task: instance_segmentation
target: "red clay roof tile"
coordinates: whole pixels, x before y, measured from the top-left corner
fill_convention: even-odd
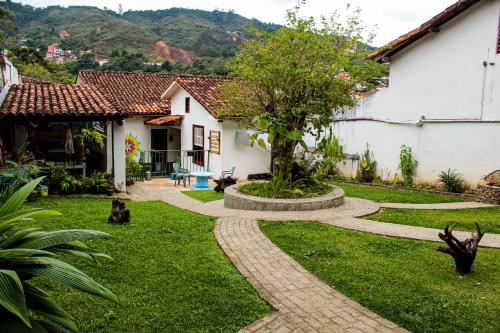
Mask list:
[[[170,114],[170,100],[161,100],[161,96],[174,80],[175,74],[145,73],[114,72],[80,71],[79,78],[82,83],[92,84],[98,86],[102,91],[107,93],[115,102],[115,103],[129,114],[156,115],[166,115]]]
[[[224,108],[225,104],[220,89],[220,85],[233,79],[229,77],[215,76],[205,76],[183,75],[177,75],[174,80],[191,95],[214,117],[218,118],[217,111]]]
[[[80,85],[51,83],[45,82],[40,82],[36,83],[25,83],[12,85],[0,109],[0,116],[68,116],[107,117],[123,116],[125,114],[113,105],[107,97],[95,86],[86,84]]]

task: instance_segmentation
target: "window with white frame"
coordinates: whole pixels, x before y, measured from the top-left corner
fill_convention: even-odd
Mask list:
[[[193,144],[194,146],[203,147],[204,143],[204,128],[202,127],[193,126]]]

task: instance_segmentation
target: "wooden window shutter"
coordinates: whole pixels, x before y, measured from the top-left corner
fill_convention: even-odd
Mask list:
[[[185,113],[190,113],[190,97],[186,97],[185,100]]]
[[[210,141],[210,152],[213,153],[220,154],[220,131],[218,131],[210,130],[210,137],[209,135]]]

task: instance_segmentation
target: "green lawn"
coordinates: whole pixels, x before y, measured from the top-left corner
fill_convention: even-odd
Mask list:
[[[219,193],[215,191],[212,189],[209,190],[194,190],[182,191],[182,193],[194,199],[204,202],[204,203],[217,200],[221,200],[225,197],[223,193]]]
[[[214,219],[182,210],[160,202],[126,202],[131,211],[132,223],[128,226],[109,225],[106,221],[111,208],[111,200],[99,199],[66,198],[41,200],[29,206],[52,208],[65,214],[61,217],[41,219],[33,224],[43,226],[49,229],[72,228],[87,228],[101,230],[112,234],[113,238],[88,241],[87,244],[100,249],[114,258],[115,262],[103,261],[101,267],[87,261],[72,261],[75,265],[113,291],[121,301],[120,305],[39,280],[40,285],[51,293],[54,297],[77,321],[82,332],[234,332],[272,312],[270,308],[231,264],[217,244],[213,235]]]
[[[266,235],[276,244],[314,274],[339,291],[382,316],[413,332],[500,332],[500,249],[479,249],[472,274],[462,277],[455,273],[453,258],[437,251],[438,243],[387,237],[347,230],[312,222],[262,222],[261,226]]]
[[[346,196],[367,199],[378,202],[405,203],[437,203],[456,202],[467,201],[467,199],[461,197],[427,192],[416,191],[401,189],[395,189],[369,186],[357,184],[338,182],[331,183],[341,188],[344,190]]]
[[[443,229],[446,225],[456,223],[455,229],[460,230],[469,231],[476,230],[475,221],[479,222],[482,230],[486,232],[495,233],[500,233],[500,208],[496,207],[492,208],[458,209],[456,210],[426,210],[404,209],[384,209],[375,214],[366,218],[370,220],[409,225]]]

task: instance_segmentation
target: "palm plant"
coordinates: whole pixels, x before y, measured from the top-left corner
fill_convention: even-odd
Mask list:
[[[461,174],[454,170],[449,169],[446,171],[441,171],[439,175],[439,181],[444,185],[447,190],[447,191],[455,193],[460,193],[464,192],[465,188],[465,182]]]
[[[78,328],[71,316],[58,306],[50,299],[48,294],[31,283],[31,278],[38,277],[48,279],[90,294],[102,297],[109,300],[116,301],[116,296],[110,291],[73,266],[57,258],[59,254],[65,254],[87,259],[94,260],[100,257],[111,259],[110,257],[92,248],[86,246],[81,240],[96,237],[109,237],[109,234],[97,231],[76,229],[70,230],[44,231],[39,228],[32,228],[20,227],[20,223],[41,216],[49,216],[62,215],[58,212],[36,208],[22,209],[22,204],[44,177],[40,177],[25,185],[13,194],[0,208],[0,318],[0,332],[38,332],[42,333],[59,332],[78,332]]]

